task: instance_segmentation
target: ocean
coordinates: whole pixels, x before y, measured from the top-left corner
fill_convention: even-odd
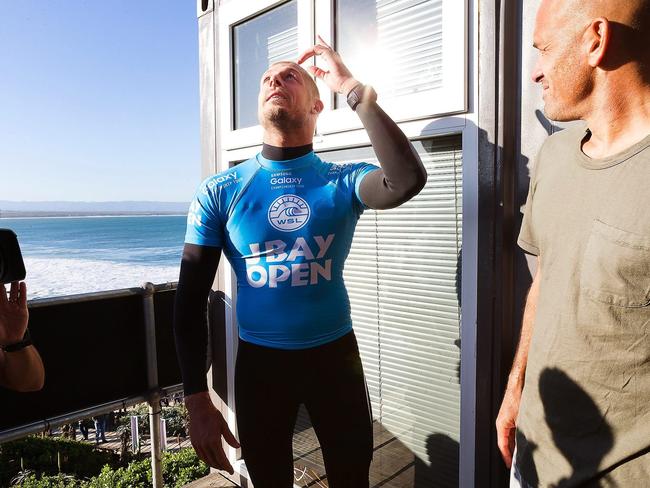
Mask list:
[[[9,228],[17,234],[23,255],[27,273],[28,299],[51,297],[140,286],[147,281],[156,284],[177,281],[186,223],[186,216],[120,216],[114,217],[27,218],[0,218],[0,228]]]

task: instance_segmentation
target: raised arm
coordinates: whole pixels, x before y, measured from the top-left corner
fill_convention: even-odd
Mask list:
[[[182,259],[174,313],[174,331],[177,353],[183,381],[186,404],[190,418],[190,438],[198,456],[211,466],[233,473],[233,469],[227,459],[221,443],[221,436],[233,447],[240,447],[222,415],[216,408],[209,397],[207,383],[207,359],[208,355],[207,300],[214,279],[221,255],[221,249],[213,247],[185,244]]]
[[[516,351],[503,400],[496,420],[497,440],[499,449],[506,465],[509,469],[512,464],[512,459],[515,443],[516,423],[524,384],[526,368],[536,313],[541,279],[541,262],[538,257],[537,264],[537,270],[527,297],[518,346]]]
[[[4,285],[0,285],[0,385],[10,389],[23,392],[40,390],[44,383],[44,368],[40,355],[29,339],[24,339],[29,317],[26,294],[26,286],[24,282],[15,282],[11,284],[9,298]]]
[[[313,56],[321,56],[328,64],[328,71],[314,66],[308,67],[313,75],[323,80],[331,90],[347,96],[353,91],[361,97],[355,109],[368,135],[381,167],[365,176],[360,185],[360,195],[364,204],[375,209],[393,208],[407,201],[421,191],[427,181],[427,173],[416,151],[397,125],[378,105],[373,91],[369,88],[365,88],[354,78],[337,53],[319,37],[319,43],[303,53],[297,61],[301,63]]]

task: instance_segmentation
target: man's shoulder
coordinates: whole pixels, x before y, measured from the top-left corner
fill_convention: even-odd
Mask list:
[[[322,163],[326,173],[331,179],[339,178],[351,175],[357,172],[367,169],[375,169],[375,166],[367,162],[351,162],[337,163],[325,162],[323,161]]]
[[[534,169],[534,173],[539,178],[541,174],[545,174],[549,172],[554,173],[557,171],[566,171],[568,167],[566,162],[572,158],[578,153],[581,141],[585,134],[586,126],[582,123],[575,123],[554,133],[544,140],[535,157]]]
[[[587,128],[585,122],[576,122],[550,135],[544,142],[540,151],[540,153],[550,150],[570,151],[576,147],[584,137]]]
[[[223,171],[217,173],[206,178],[201,185],[200,189],[203,194],[208,195],[225,190],[230,192],[244,185],[255,173],[258,168],[255,157]]]

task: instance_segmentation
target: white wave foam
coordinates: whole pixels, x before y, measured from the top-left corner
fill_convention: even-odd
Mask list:
[[[156,284],[178,281],[179,266],[157,266],[137,265],[95,260],[52,258],[25,258],[25,265],[27,272],[26,282],[28,287],[28,299],[69,295],[134,287],[138,287],[148,281]]]

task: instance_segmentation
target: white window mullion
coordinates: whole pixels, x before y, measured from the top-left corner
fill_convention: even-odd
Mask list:
[[[334,30],[333,0],[314,0],[314,22],[315,30],[313,38],[314,43],[317,35],[320,35],[324,41],[333,46]],[[334,97],[330,90],[322,80],[316,80],[321,95],[321,99],[324,104],[324,113],[331,111],[334,107]],[[326,67],[322,61],[315,60],[309,64],[316,64],[317,66]],[[317,133],[319,131],[317,126]]]
[[[314,17],[316,8],[313,0],[298,0],[298,52],[299,54],[313,45],[315,36],[314,29]]]

